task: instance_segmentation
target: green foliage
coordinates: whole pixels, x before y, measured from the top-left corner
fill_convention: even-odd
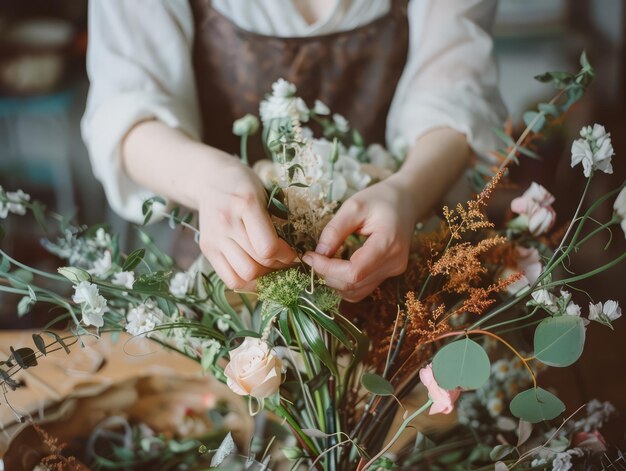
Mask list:
[[[585,339],[585,329],[583,320],[580,317],[568,315],[546,318],[538,325],[534,335],[534,343],[535,357],[543,363],[550,366],[563,367],[571,365],[579,358],[583,351]]]
[[[257,281],[257,288],[260,300],[272,302],[288,308],[296,306],[298,302],[301,292],[305,290],[310,284],[310,277],[296,268],[289,268],[291,269],[273,272],[261,277]]]
[[[433,360],[433,372],[438,384],[444,389],[451,390],[456,388],[469,389],[478,389],[488,380],[490,372],[490,363],[486,352],[479,344],[468,338],[450,343],[442,348],[435,356]]]
[[[520,393],[511,401],[510,406],[511,413],[516,417],[530,423],[537,423],[546,420],[552,420],[565,411],[565,404],[551,393],[539,387],[529,389]]]
[[[135,269],[143,259],[145,255],[145,249],[141,248],[133,251],[129,254],[124,263],[122,267],[122,271],[131,271]]]
[[[392,384],[384,378],[376,374],[368,373],[364,373],[361,377],[361,383],[364,388],[373,394],[381,396],[389,396],[394,394],[394,389]]]

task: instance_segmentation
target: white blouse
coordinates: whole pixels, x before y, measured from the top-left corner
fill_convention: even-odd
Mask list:
[[[124,171],[120,153],[120,144],[126,133],[139,121],[154,118],[199,139],[201,128],[192,64],[193,20],[188,0],[91,0],[89,6],[89,37],[87,69],[91,84],[85,114],[82,121],[82,134],[89,152],[95,176],[102,182],[110,205],[123,218],[137,222],[142,221],[141,204],[152,192],[134,182]],[[446,126],[465,134],[471,146],[481,158],[497,145],[491,129],[501,125],[505,110],[497,86],[497,73],[490,34],[497,0],[410,0],[408,9],[410,32],[409,57],[396,91],[387,120],[387,143],[399,137],[410,143],[432,128]],[[331,11],[313,24],[308,24],[291,0],[212,0],[216,9],[240,27],[253,32],[281,37],[308,36],[347,30],[366,24],[388,12],[391,0],[336,0]]]

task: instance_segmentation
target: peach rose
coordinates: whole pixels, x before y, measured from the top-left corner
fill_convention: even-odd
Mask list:
[[[230,361],[224,371],[227,378],[227,385],[235,393],[243,396],[248,395],[261,400],[270,396],[277,392],[282,380],[282,362],[264,341],[256,338],[246,337],[243,343],[229,353]]]
[[[427,388],[429,397],[433,403],[429,411],[429,415],[433,415],[439,413],[448,414],[452,412],[454,408],[454,404],[460,395],[461,391],[457,389],[453,390],[446,390],[440,387],[435,380],[432,368],[432,364],[429,364],[420,370],[419,374],[421,382]]]

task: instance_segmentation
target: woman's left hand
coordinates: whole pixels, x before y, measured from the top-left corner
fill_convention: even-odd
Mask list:
[[[416,203],[410,192],[397,183],[393,176],[357,193],[344,202],[337,213],[324,229],[315,252],[307,252],[302,260],[311,266],[326,282],[328,286],[337,289],[345,300],[356,302],[364,298],[386,279],[403,273],[406,269],[411,240],[417,219]],[[369,236],[363,246],[356,250],[349,260],[332,258],[347,237],[354,233]]]

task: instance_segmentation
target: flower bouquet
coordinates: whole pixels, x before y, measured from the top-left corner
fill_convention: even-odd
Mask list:
[[[509,204],[512,216],[498,228],[484,214],[490,197],[520,156],[536,156],[533,143],[582,96],[594,73],[583,53],[578,73],[555,72],[536,77],[559,89],[554,99],[523,115],[527,127],[517,140],[498,130],[504,148],[493,153],[494,166],[477,165],[471,176],[478,193],[466,203],[442,208],[442,223],[433,231],[416,228],[408,263],[403,273],[384,282],[371,296],[356,304],[345,303],[303,260],[305,252],[314,249],[323,228],[351,194],[388,177],[401,167],[405,146],[398,142],[390,152],[376,144],[367,146],[358,131],[318,100],[311,109],[297,96],[294,85],[279,79],[260,107],[261,122],[249,114],[234,123],[233,132],[241,137],[241,159],[247,164],[247,143],[262,126],[261,138],[269,158],[253,166],[268,188],[267,205],[278,234],[300,254],[299,264],[258,279],[256,292],[230,292],[202,258],[184,272],[139,228],[143,247],[126,254],[120,250],[118,238],[102,226],[82,227],[47,213],[23,193],[0,192],[0,215],[30,211],[44,224],[52,218],[60,223],[60,236],[46,238],[43,245],[68,263],[54,274],[27,267],[2,251],[0,290],[21,295],[18,312],[25,315],[35,302],[49,303],[63,310],[55,327],[65,324],[64,333],[48,331],[33,336],[34,347],[14,348],[0,370],[3,391],[20,386],[13,377],[19,369],[35,367],[50,350],[64,348],[82,337],[124,330],[136,336],[147,337],[192,358],[247,402],[251,416],[265,411],[289,432],[281,451],[271,448],[274,436],[260,436],[268,445],[260,458],[250,450],[239,451],[229,437],[213,452],[212,467],[228,466],[243,451],[245,469],[270,469],[286,458],[293,465],[322,470],[416,469],[426,463],[433,469],[543,469],[569,469],[576,460],[599,461],[608,448],[598,430],[613,412],[610,404],[588,403],[586,418],[572,414],[563,422],[556,422],[566,407],[554,393],[540,386],[539,373],[549,367],[569,367],[583,354],[586,329],[608,327],[622,314],[617,302],[592,300],[587,311],[575,303],[569,291],[578,282],[624,262],[626,252],[586,273],[572,274],[566,266],[584,244],[619,224],[626,233],[626,192],[624,184],[591,202],[586,197],[595,172],[611,172],[612,145],[609,133],[600,125],[585,127],[572,146],[572,167],[581,164],[588,182],[568,226],[555,229],[554,196],[535,182]],[[159,213],[172,224],[197,233],[192,215],[177,207],[166,211],[161,197],[144,203],[146,222]],[[366,242],[365,236],[351,235],[335,256],[348,259]],[[613,217],[599,222],[591,214],[605,204],[614,204]],[[526,332],[533,336],[532,345],[516,346],[512,332]],[[458,420],[428,420],[454,412],[458,400]],[[55,282],[58,290],[40,288],[38,277]]]

